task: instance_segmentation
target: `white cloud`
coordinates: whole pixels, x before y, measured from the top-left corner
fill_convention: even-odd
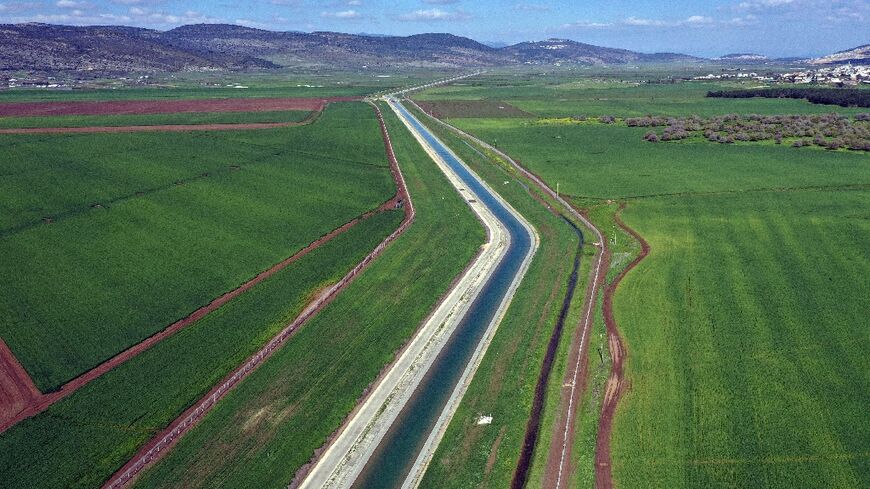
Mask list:
[[[754,10],[781,7],[795,3],[795,0],[746,0],[737,5],[737,9],[748,10]]]
[[[717,24],[716,20],[709,16],[693,15],[683,19],[675,19],[671,20],[631,17],[615,22],[605,22],[579,21],[563,24],[559,27],[563,30],[580,29],[589,29],[628,28],[632,27],[647,28],[701,27],[704,26],[711,26]],[[746,19],[753,16],[747,15]]]
[[[578,22],[566,23],[561,26],[562,29],[583,28],[605,28],[612,27],[615,25],[612,23],[607,23],[584,21],[576,21]]]
[[[405,14],[399,15],[397,19],[401,21],[424,22],[461,21],[471,20],[472,16],[463,10],[449,11],[442,10],[438,8],[432,9],[421,9]]]
[[[34,2],[13,2],[11,3],[0,3],[0,13],[14,13],[31,10],[42,6]]]
[[[360,19],[362,16],[358,11],[352,9],[348,10],[333,12],[322,12],[320,17],[327,18],[332,18],[345,20],[349,20]]]
[[[423,3],[430,4],[438,5],[442,5],[453,4],[458,3],[458,0],[423,0]]]
[[[184,24],[205,23],[214,23],[223,22],[223,20],[191,10],[180,13],[154,12],[146,8],[131,7],[128,14],[98,13],[87,12],[80,9],[74,9],[61,13],[48,14],[42,13],[28,15],[14,16],[8,20],[14,23],[35,22],[74,25],[132,25],[163,28],[168,27],[173,27]]]
[[[541,4],[516,4],[512,7],[515,11],[524,12],[546,12],[552,10],[549,5]]]
[[[686,24],[702,25],[703,24],[711,24],[714,22],[711,17],[695,15],[687,18],[685,21]]]
[[[58,7],[63,8],[87,8],[88,4],[84,1],[68,0],[59,0],[54,4]]]

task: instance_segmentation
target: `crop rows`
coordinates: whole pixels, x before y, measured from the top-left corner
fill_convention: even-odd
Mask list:
[[[371,109],[363,104],[336,104],[314,125],[276,130],[213,134],[94,135],[54,137],[9,136],[16,158],[3,162],[14,174],[3,179],[6,235],[0,238],[0,270],[7,284],[0,301],[6,314],[0,320],[6,342],[42,390],[51,390],[173,322],[294,253],[322,235],[389,199],[395,191]],[[35,216],[42,214],[52,216],[50,225]]]

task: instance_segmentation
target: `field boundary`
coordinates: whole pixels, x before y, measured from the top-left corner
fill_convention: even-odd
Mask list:
[[[343,290],[375,259],[383,252],[385,248],[408,229],[415,219],[416,214],[403,176],[396,160],[386,126],[379,108],[373,106],[378,118],[390,168],[397,186],[397,196],[390,201],[402,202],[404,217],[401,225],[340,280],[325,291],[261,349],[217,384],[203,397],[189,408],[147,443],[103,485],[103,489],[118,489],[133,481],[142,470],[163,458],[189,430],[193,428],[217,403],[221,399],[269,358],[303,325],[327,305]]]
[[[622,201],[614,215],[614,219],[617,225],[641,244],[641,250],[638,256],[622,270],[612,282],[605,288],[603,304],[604,316],[611,356],[611,372],[606,384],[605,392],[596,440],[595,459],[594,465],[595,475],[595,487],[599,489],[612,489],[614,485],[612,474],[611,439],[613,422],[618,403],[627,387],[627,383],[624,378],[624,363],[627,352],[621,337],[613,312],[613,297],[622,279],[650,253],[650,246],[639,233],[625,224],[619,215],[627,205]]]

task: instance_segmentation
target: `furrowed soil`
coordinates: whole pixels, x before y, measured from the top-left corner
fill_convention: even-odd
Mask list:
[[[15,117],[81,115],[162,114],[175,113],[222,112],[249,112],[291,110],[320,111],[326,103],[359,100],[353,97],[333,97],[324,99],[310,98],[247,98],[176,100],[145,100],[99,101],[45,102],[26,102],[0,103],[0,117]]]

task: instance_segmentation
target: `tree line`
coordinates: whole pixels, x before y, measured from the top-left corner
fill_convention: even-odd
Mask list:
[[[847,149],[858,151],[870,151],[870,114],[857,114],[853,119],[841,114],[832,113],[817,115],[780,115],[768,116],[752,114],[748,115],[726,114],[705,119],[697,116],[683,117],[654,117],[650,116],[624,119],[628,127],[664,127],[663,132],[649,131],[643,138],[649,142],[672,141],[687,139],[693,136],[701,135],[710,142],[729,144],[737,142],[758,141],[773,141],[777,144],[781,144],[788,139],[793,147],[816,146],[832,150]]]
[[[844,107],[870,107],[870,90],[853,89],[815,88],[784,88],[769,88],[734,90],[709,91],[706,97],[717,98],[754,98],[752,97],[803,99],[815,104],[838,105]]]

